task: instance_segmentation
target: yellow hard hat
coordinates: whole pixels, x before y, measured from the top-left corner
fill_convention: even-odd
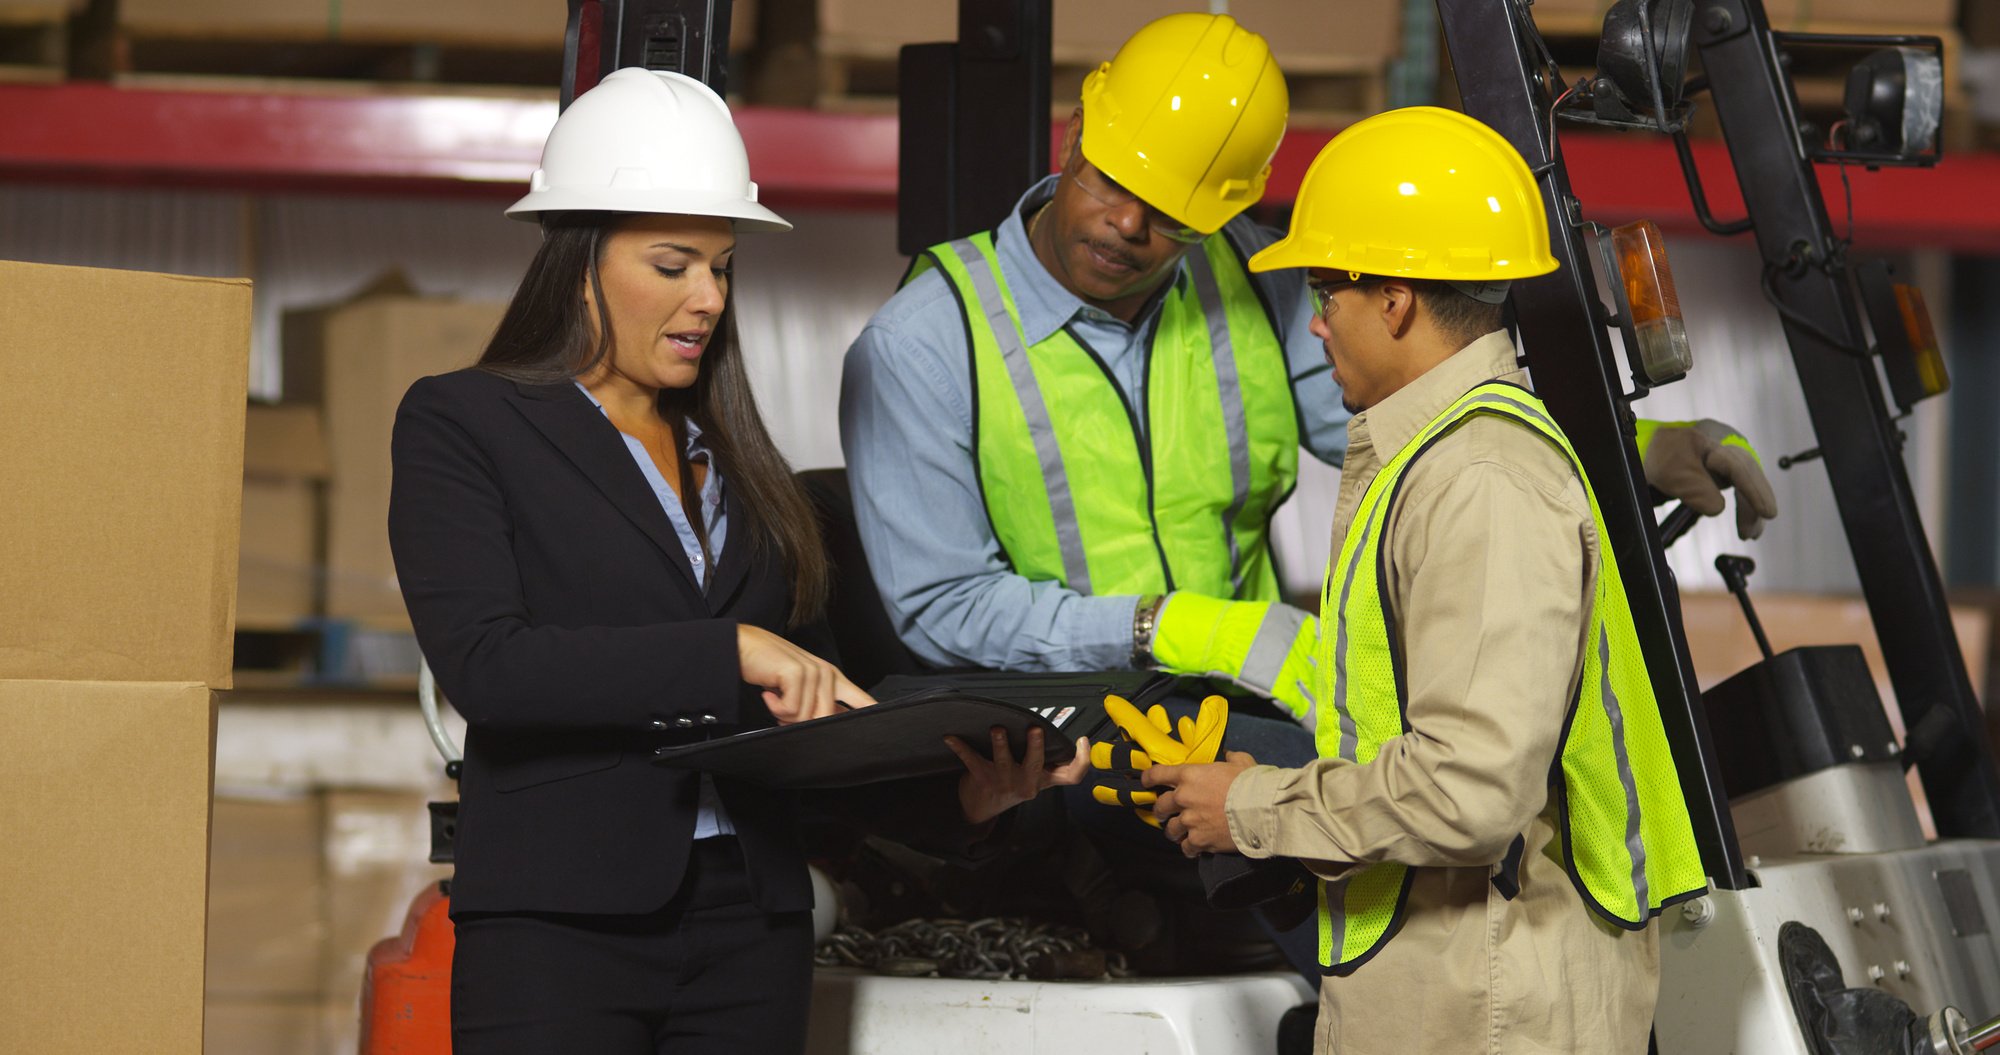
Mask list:
[[[1270,161],[1284,133],[1289,95],[1266,41],[1227,16],[1187,12],[1164,16],[1139,29],[1114,56],[1088,76],[1082,89],[1082,154],[1091,164],[1154,208],[1204,234],[1212,233],[1261,197],[1270,171]]]
[[[1319,153],[1301,183],[1288,236],[1251,257],[1251,271],[1314,267],[1375,275],[1464,282],[1505,281],[1549,273],[1559,266],[1550,253],[1546,214],[1533,174],[1517,150],[1497,132],[1463,113],[1423,105],[1393,110],[1359,121],[1333,138]]]

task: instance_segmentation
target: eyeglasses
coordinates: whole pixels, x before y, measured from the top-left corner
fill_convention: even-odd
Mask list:
[[[1168,240],[1185,245],[1198,244],[1206,238],[1205,234],[1185,225],[1144,201],[1079,156],[1076,165],[1067,172],[1074,184],[1092,198],[1108,208],[1119,208],[1134,202],[1141,204],[1150,228]]]
[[[1344,279],[1338,278],[1327,280],[1308,278],[1307,284],[1315,315],[1323,318],[1332,302],[1333,293],[1344,287],[1362,284],[1365,280],[1361,272],[1347,271]]]

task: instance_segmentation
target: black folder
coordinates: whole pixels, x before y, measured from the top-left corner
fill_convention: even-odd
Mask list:
[[[874,688],[877,705],[791,725],[772,727],[664,749],[654,756],[657,764],[707,772],[786,789],[836,788],[961,771],[962,763],[942,742],[946,734],[957,736],[982,755],[990,757],[992,727],[1007,729],[1010,748],[1018,759],[1030,728],[1042,729],[1046,762],[1059,765],[1075,757],[1075,738],[1093,736],[1109,722],[1102,703],[1107,694],[1117,694],[1142,707],[1165,695],[1175,685],[1173,677],[1148,670],[1057,674],[972,673],[889,677]]]

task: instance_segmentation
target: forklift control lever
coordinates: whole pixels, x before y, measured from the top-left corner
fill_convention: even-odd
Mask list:
[[[1671,547],[1697,523],[1700,515],[1684,502],[1675,506],[1659,523],[1660,542],[1663,549]]]
[[[1751,558],[1726,554],[1716,557],[1715,566],[1723,578],[1729,590],[1737,599],[1744,612],[1747,621],[1765,659],[1771,659],[1774,653],[1766,634],[1748,596],[1747,578],[1755,569],[1755,563]]]
[[[1793,455],[1781,456],[1778,460],[1778,465],[1781,470],[1788,470],[1796,465],[1821,458],[1823,454],[1822,448],[1814,447]]]

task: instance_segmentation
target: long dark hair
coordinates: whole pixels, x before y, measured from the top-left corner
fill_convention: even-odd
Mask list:
[[[677,450],[686,450],[684,420],[694,420],[740,501],[737,505],[751,522],[746,533],[755,555],[778,554],[790,574],[792,585],[791,625],[796,626],[822,614],[830,591],[830,568],[814,511],[762,422],[740,354],[731,298],[703,355],[696,383],[687,390],[663,389],[657,409],[672,430]],[[561,384],[593,371],[610,353],[613,332],[597,267],[605,239],[624,217],[616,213],[572,212],[544,216],[544,238],[477,365],[482,369],[529,384]],[[691,522],[708,545],[691,468],[682,457],[680,491]],[[580,292],[587,279],[597,308],[594,331]]]

